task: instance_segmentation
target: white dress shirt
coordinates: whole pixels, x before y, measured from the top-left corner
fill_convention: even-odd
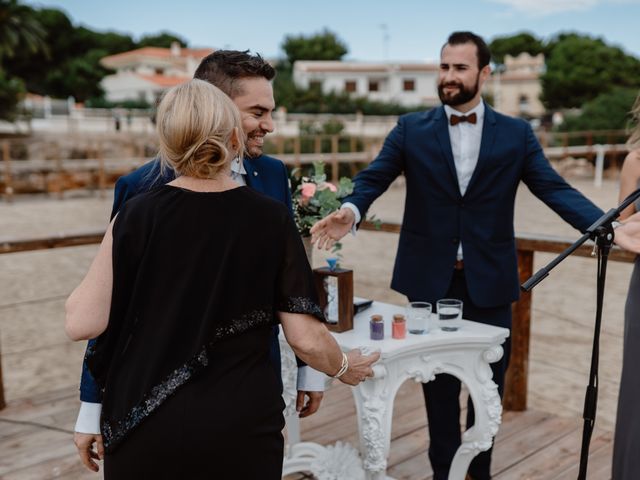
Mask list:
[[[464,114],[447,105],[443,106],[447,117],[449,135],[457,176],[460,193],[464,196],[478,161],[482,135],[482,129],[485,110],[484,103],[481,101],[477,106]],[[450,125],[449,121],[451,114],[468,116],[474,112],[477,117],[476,125],[468,122],[461,122],[454,126]],[[356,219],[351,233],[355,234],[355,225],[361,220],[361,215],[357,206],[349,202],[345,202],[340,208],[348,208],[354,212]],[[463,259],[462,246],[461,242],[458,247],[457,258],[459,260]]]
[[[477,164],[479,155],[482,135],[482,131],[485,108],[484,104],[481,100],[478,105],[464,114],[447,105],[443,106],[447,117],[450,140],[460,193],[464,196]],[[452,114],[469,116],[472,112],[476,114],[477,120],[475,124],[467,122],[461,122],[454,126],[450,124],[449,120]],[[463,247],[461,242],[458,247],[457,258],[460,261],[463,257]]]

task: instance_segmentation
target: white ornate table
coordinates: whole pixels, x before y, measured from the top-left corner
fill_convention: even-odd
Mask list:
[[[359,347],[381,350],[381,359],[374,367],[375,376],[352,389],[358,414],[359,446],[365,478],[372,480],[385,479],[389,451],[394,398],[399,388],[405,380],[410,379],[423,383],[432,380],[438,373],[447,373],[456,376],[466,385],[475,409],[475,424],[462,435],[462,443],[453,459],[449,480],[463,480],[471,461],[478,453],[489,449],[500,424],[502,410],[500,398],[489,365],[502,357],[503,351],[501,345],[510,334],[507,329],[461,320],[457,332],[442,332],[436,326],[426,335],[407,334],[406,340],[391,339],[391,320],[394,313],[404,313],[404,307],[375,302],[372,306],[355,317],[353,330],[334,335],[344,352]],[[299,442],[299,429],[293,400],[293,415],[287,418],[289,441],[285,463],[285,474],[305,470],[317,471],[330,455],[348,456],[343,445],[337,445],[330,450],[316,444]],[[291,359],[283,350],[283,379],[285,383],[285,400],[291,413],[291,394],[295,395],[295,374],[291,374]],[[369,317],[373,314],[383,314],[385,326],[385,339],[381,341],[369,340]]]

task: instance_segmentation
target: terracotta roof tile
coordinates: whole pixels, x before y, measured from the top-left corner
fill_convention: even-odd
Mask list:
[[[103,60],[109,61],[122,59],[135,56],[144,56],[160,58],[170,58],[174,57],[171,52],[171,49],[167,48],[153,47],[144,47],[142,48],[136,49],[104,57]],[[214,51],[214,49],[209,48],[197,49],[181,48],[179,57],[190,57],[202,58]]]
[[[172,87],[183,83],[191,79],[188,77],[180,77],[160,75],[145,75],[139,74],[138,76],[143,79],[153,83],[161,87]]]

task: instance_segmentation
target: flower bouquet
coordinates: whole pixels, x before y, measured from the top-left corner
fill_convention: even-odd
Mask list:
[[[292,172],[292,184],[296,185],[292,195],[294,216],[298,230],[303,237],[310,237],[310,228],[318,221],[340,208],[342,199],[353,193],[353,184],[350,178],[341,177],[337,186],[326,181],[325,167],[323,162],[315,162],[313,176],[298,178],[298,168]]]

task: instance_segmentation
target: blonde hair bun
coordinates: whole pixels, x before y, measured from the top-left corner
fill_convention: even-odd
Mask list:
[[[231,99],[216,87],[202,80],[194,79],[168,90],[158,106],[157,119],[157,128],[160,146],[160,158],[164,168],[169,167],[178,174],[199,178],[213,178],[224,169],[233,158],[243,152],[243,139],[240,113]],[[232,146],[232,140],[237,140],[238,145]]]

